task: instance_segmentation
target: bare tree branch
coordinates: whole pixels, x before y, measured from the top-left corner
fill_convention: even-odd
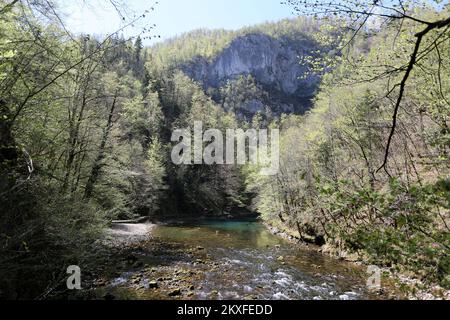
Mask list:
[[[441,28],[445,26],[450,24],[450,18],[439,21],[429,25],[423,30],[415,35],[417,39],[416,40],[415,46],[407,67],[405,73],[401,82],[398,97],[394,109],[391,129],[386,146],[384,159],[382,165],[378,168],[377,173],[384,168],[385,172],[389,175],[387,168],[387,164],[388,160],[393,137],[395,133],[397,122],[399,108],[402,101],[405,90],[406,84],[411,72],[416,64],[417,58],[422,41],[425,35],[434,29]]]

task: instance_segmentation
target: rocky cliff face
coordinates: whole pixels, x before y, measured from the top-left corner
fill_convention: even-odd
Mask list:
[[[248,34],[236,38],[218,55],[210,61],[202,57],[197,57],[190,62],[182,66],[182,70],[189,76],[195,80],[201,82],[206,90],[211,88],[216,89],[225,85],[229,81],[237,78],[242,75],[251,75],[262,89],[267,92],[268,101],[260,102],[252,100],[248,106],[253,114],[265,105],[269,107],[275,113],[302,113],[309,107],[320,82],[320,77],[314,74],[310,74],[308,68],[300,64],[300,58],[305,55],[311,55],[317,48],[313,42],[305,39],[295,40],[286,38],[276,39],[264,34]]]

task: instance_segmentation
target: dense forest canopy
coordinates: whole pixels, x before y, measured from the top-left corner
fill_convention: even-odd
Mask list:
[[[202,29],[189,32],[157,44],[149,48],[153,56],[155,67],[166,68],[187,62],[198,56],[212,59],[230,44],[232,40],[240,36],[253,33],[264,34],[274,38],[285,39],[286,41],[300,37],[308,40],[308,34],[319,32],[320,23],[312,18],[301,16],[293,19],[287,19],[274,23],[265,23],[254,26],[246,27],[235,31],[225,30],[216,30]]]
[[[448,5],[422,6],[420,2],[390,1],[388,6],[379,1],[287,1],[301,17],[236,30],[197,30],[148,48],[143,46],[142,39],[150,29],[127,40],[119,31],[101,39],[70,33],[59,18],[57,8],[49,1],[10,1],[0,0],[0,198],[2,218],[0,222],[0,295],[15,298],[46,298],[64,279],[66,265],[86,263],[105,227],[113,220],[146,216],[161,219],[207,215],[232,217],[257,213],[267,222],[304,241],[326,246],[338,255],[356,253],[366,261],[398,271],[409,272],[427,282],[449,287],[449,236],[450,182],[449,178],[450,118],[450,9]],[[291,112],[271,106],[273,95],[284,95],[282,90],[271,88],[249,72],[234,75],[216,86],[208,86],[189,75],[185,67],[200,57],[210,62],[218,59],[236,39],[255,34],[265,36],[299,50],[312,44],[302,57],[295,55],[305,78],[297,81],[315,81],[307,111]],[[257,165],[174,165],[170,160],[171,134],[174,129],[191,127],[194,121],[202,121],[205,129],[281,129],[280,170],[276,176],[261,176]]]

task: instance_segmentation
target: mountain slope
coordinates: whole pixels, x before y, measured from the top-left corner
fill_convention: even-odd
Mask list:
[[[290,113],[303,113],[308,109],[320,83],[320,76],[311,71],[311,66],[299,63],[303,56],[315,56],[326,50],[319,45],[312,36],[320,31],[320,26],[315,22],[305,18],[286,20],[276,23],[269,23],[236,31],[213,31],[201,30],[190,33],[158,45],[151,49],[151,55],[160,69],[182,70],[185,74],[202,85],[204,89],[216,102],[221,104],[227,109],[231,109],[240,116],[248,119],[258,112],[264,114],[268,111],[273,114]],[[232,106],[226,106],[227,96],[226,92],[232,87],[242,87],[243,78],[252,83],[259,93],[258,97],[241,91],[242,99]],[[234,89],[233,95],[237,96]]]

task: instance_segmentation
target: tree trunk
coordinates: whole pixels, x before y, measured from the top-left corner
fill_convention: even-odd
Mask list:
[[[6,105],[5,101],[0,99],[0,164],[3,168],[4,164],[8,166],[13,165],[17,162],[18,155],[16,147],[15,141],[12,135],[10,121],[9,123],[8,119],[10,115]]]
[[[87,199],[91,197],[95,183],[96,183],[100,175],[100,171],[102,166],[102,162],[104,158],[105,154],[105,149],[106,145],[113,123],[113,117],[117,99],[117,92],[116,92],[109,114],[107,124],[103,134],[98,154],[95,160],[92,168],[91,173],[85,188],[85,193],[84,197]]]

